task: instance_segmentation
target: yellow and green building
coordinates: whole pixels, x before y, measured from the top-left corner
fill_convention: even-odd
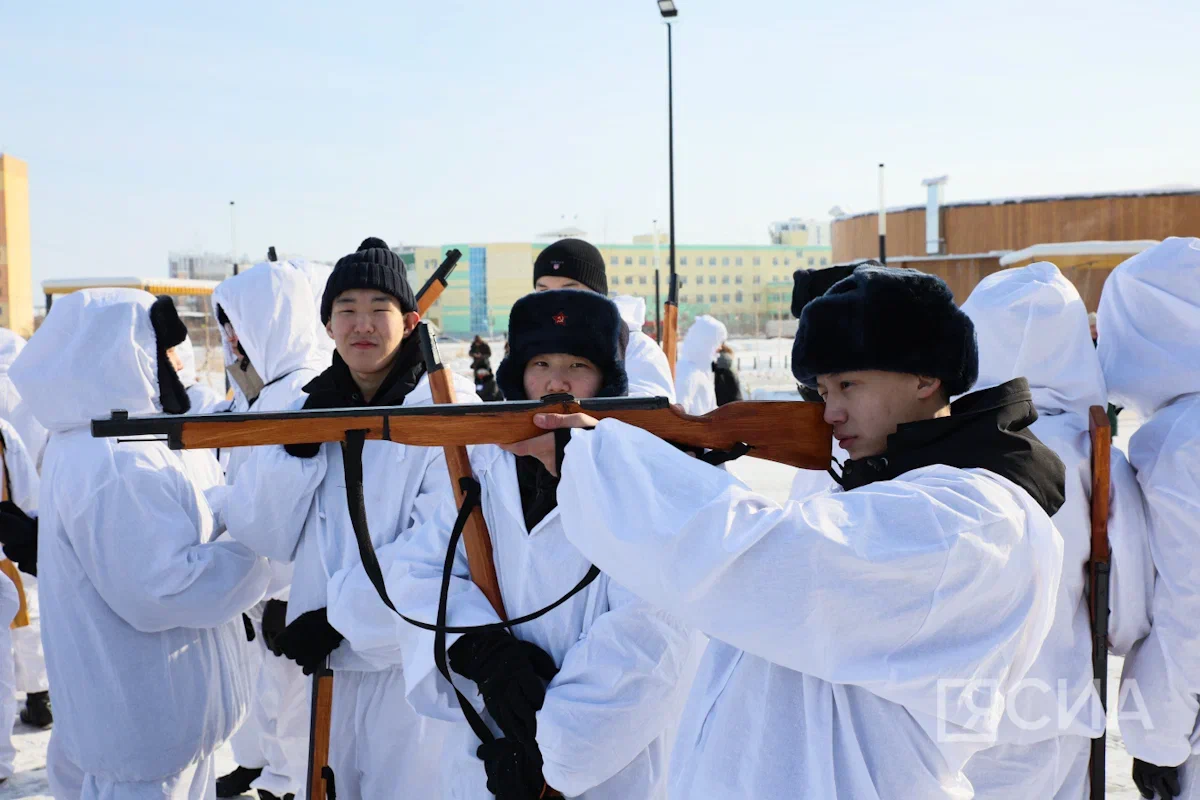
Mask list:
[[[768,320],[789,318],[793,272],[797,269],[818,268],[832,263],[831,248],[826,245],[790,244],[761,245],[676,245],[680,310],[683,323],[698,314],[711,314],[724,322],[734,334],[751,335],[762,332]],[[501,335],[507,330],[508,313],[516,300],[532,290],[532,265],[538,254],[548,243],[449,244],[439,247],[406,247],[401,255],[409,266],[411,283],[417,288],[425,282],[450,249],[457,248],[464,254],[441,298],[428,315],[446,336]],[[610,295],[630,295],[645,298],[648,322],[654,320],[656,247],[648,235],[628,244],[597,244],[606,261]],[[661,238],[657,253],[659,299],[666,301],[669,247]]]

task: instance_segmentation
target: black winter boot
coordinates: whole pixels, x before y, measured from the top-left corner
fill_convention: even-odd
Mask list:
[[[251,783],[261,775],[263,768],[249,768],[238,766],[235,770],[223,776],[218,777],[216,781],[216,797],[221,798],[230,798],[237,797],[249,791]]]
[[[28,693],[25,708],[20,711],[20,720],[27,725],[43,729],[51,727],[53,723],[53,719],[50,699],[48,691]]]
[[[281,799],[269,791],[262,789],[257,789],[259,800],[281,800]],[[282,800],[294,800],[295,796],[293,793],[289,793],[283,796]]]

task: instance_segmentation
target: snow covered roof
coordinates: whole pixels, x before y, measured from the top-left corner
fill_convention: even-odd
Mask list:
[[[1176,185],[1149,189],[1090,193],[1019,196],[942,203],[941,208],[949,208],[1056,201],[1173,195],[1200,195],[1200,186]],[[908,206],[887,208],[886,213],[891,214],[925,209],[925,203]],[[834,221],[842,221],[860,217],[877,215],[877,209],[836,217]]]
[[[563,228],[538,234],[538,238],[552,238],[556,239],[567,238],[581,238],[586,237],[587,233],[578,227],[572,226],[567,226]]]
[[[903,256],[895,255],[889,256],[889,261],[918,262],[930,262],[996,258],[1004,258],[1010,251],[1004,250],[995,250],[986,252],[963,254],[950,254]]]
[[[1086,241],[1039,244],[1006,254],[999,259],[1000,266],[1005,267],[1029,260],[1047,260],[1057,256],[1103,255],[1107,254],[1126,255],[1135,255],[1159,243],[1157,240],[1130,240],[1126,241]]]

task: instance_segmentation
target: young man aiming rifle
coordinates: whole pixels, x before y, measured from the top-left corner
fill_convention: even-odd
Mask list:
[[[803,309],[794,349],[793,369],[799,382],[820,389],[826,419],[850,456],[840,477],[844,490],[781,506],[751,491],[729,474],[687,456],[645,432],[611,420],[548,415],[540,423],[546,428],[576,427],[564,449],[543,435],[526,446],[560,476],[558,495],[566,537],[616,582],[713,638],[684,713],[671,764],[671,795],[678,797],[817,797],[844,800],[924,800],[970,796],[962,766],[971,754],[994,741],[1007,693],[1023,678],[1049,630],[1062,556],[1061,538],[1049,519],[1063,502],[1064,465],[1026,429],[1036,416],[1026,383],[1017,380],[949,403],[949,397],[967,392],[977,376],[977,353],[973,328],[940,279],[909,270],[861,268]]]

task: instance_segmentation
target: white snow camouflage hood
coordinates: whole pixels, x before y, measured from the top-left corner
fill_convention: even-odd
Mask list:
[[[616,304],[621,317],[631,331],[637,332],[642,331],[646,317],[646,303],[644,298],[626,295],[620,295],[613,298],[613,302]]]
[[[1041,414],[1074,413],[1086,419],[1090,405],[1103,405],[1106,399],[1104,378],[1090,333],[1086,309],[1076,289],[1051,262],[1038,262],[1024,267],[1000,271],[987,277],[975,288],[961,308],[975,325],[979,354],[979,377],[975,385],[976,390],[992,387],[1019,377],[1027,378],[1035,406]]]
[[[301,368],[308,368],[320,371],[329,366],[328,351],[319,347],[317,306],[306,274],[287,262],[263,262],[221,282],[213,292],[214,315],[219,307],[229,319],[250,361],[264,382],[269,383]],[[227,367],[237,361],[222,331],[225,362]]]
[[[1146,417],[1180,396],[1200,393],[1200,238],[1171,237],[1120,264],[1109,276],[1103,289],[1098,314],[1098,354],[1113,404],[1133,408]]]
[[[698,365],[709,366],[715,359],[718,348],[727,339],[727,330],[725,325],[716,319],[708,315],[702,315],[695,318],[682,343],[680,355],[682,359]]]
[[[156,298],[147,292],[130,289],[91,289],[74,292],[55,302],[45,321],[9,369],[10,378],[41,424],[50,431],[62,431],[87,425],[95,418],[107,417],[113,409],[123,409],[134,415],[160,413],[156,340],[149,311]]]
[[[0,328],[0,373],[6,373],[11,365],[26,345],[25,338],[6,328]]]

